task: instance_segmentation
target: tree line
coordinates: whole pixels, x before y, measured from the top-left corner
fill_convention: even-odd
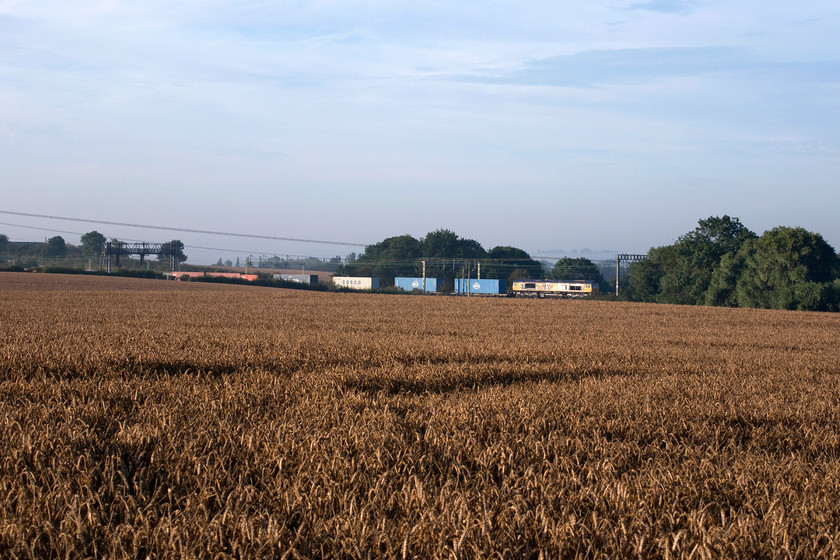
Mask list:
[[[379,278],[382,286],[393,286],[395,277],[418,277],[422,274],[424,261],[426,277],[443,278],[442,291],[452,291],[455,278],[473,278],[504,279],[509,287],[513,281],[524,279],[541,279],[547,277],[566,280],[582,280],[598,282],[602,287],[607,284],[597,266],[587,258],[563,258],[556,262],[553,267],[547,268],[543,262],[533,259],[525,250],[511,246],[497,246],[487,251],[477,240],[461,237],[449,229],[438,229],[419,239],[407,234],[388,238],[375,244],[367,246],[361,255],[354,255],[338,269],[337,274],[351,276],[369,276]]]
[[[623,299],[646,302],[797,310],[840,311],[840,256],[820,235],[798,227],[775,227],[759,236],[741,223],[739,219],[724,215],[700,220],[696,229],[682,236],[672,245],[651,248],[646,259],[629,265],[629,288],[622,294]]]
[[[4,234],[0,234],[0,262],[18,259],[46,258],[49,259],[61,259],[70,256],[81,256],[80,251],[76,247],[66,244],[65,240],[60,236],[55,236],[42,242],[13,242]]]
[[[95,230],[82,235],[78,246],[66,243],[62,236],[54,236],[42,242],[11,242],[6,234],[0,234],[0,262],[19,263],[25,266],[34,266],[45,260],[53,264],[57,263],[70,266],[94,259],[99,259],[108,240],[105,235]],[[170,253],[174,253],[178,262],[185,262],[188,256],[184,254],[184,244],[179,240],[172,240],[161,244],[161,252],[158,256],[158,260],[168,262]],[[118,244],[123,243],[117,239],[110,239],[112,243]]]
[[[695,229],[679,237],[674,244],[650,248],[645,259],[628,266],[621,299],[641,302],[801,310],[840,311],[840,256],[820,235],[798,227],[776,227],[757,236],[736,218],[725,216],[701,219]],[[486,251],[477,240],[461,237],[449,229],[437,229],[418,239],[408,234],[388,238],[369,246],[359,255],[352,255],[335,271],[338,275],[379,277],[382,286],[392,286],[397,276],[415,277],[422,275],[424,262],[426,277],[443,278],[442,291],[451,291],[457,277],[504,279],[509,287],[515,280],[547,278],[598,282],[604,294],[612,290],[598,266],[589,259],[564,257],[552,265],[533,259],[525,250],[511,246],[498,246]],[[99,257],[107,240],[103,234],[93,231],[82,235],[80,246],[68,245],[60,235],[40,243],[14,243],[0,233],[0,260],[28,264],[28,260],[57,259],[82,261]],[[175,250],[179,263],[187,260],[181,241],[166,242],[159,260],[168,260],[168,251]]]

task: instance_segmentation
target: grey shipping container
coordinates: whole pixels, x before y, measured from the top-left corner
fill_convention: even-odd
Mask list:
[[[455,293],[460,294],[498,295],[506,293],[505,279],[465,279],[455,278]]]
[[[275,274],[272,276],[276,279],[296,282],[300,283],[313,285],[318,283],[318,275],[296,274]]]
[[[423,290],[423,277],[395,277],[395,286],[406,291],[419,290]],[[437,292],[443,282],[442,278],[427,278],[425,280],[425,292]]]

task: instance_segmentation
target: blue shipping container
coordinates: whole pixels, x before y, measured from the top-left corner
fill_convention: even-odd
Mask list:
[[[455,280],[455,293],[460,294],[473,294],[492,295],[505,294],[506,290],[505,279],[477,279],[463,280],[457,277]]]
[[[423,290],[423,277],[395,277],[395,286],[406,291],[419,290]],[[442,278],[427,278],[425,280],[425,292],[437,292],[443,282]]]

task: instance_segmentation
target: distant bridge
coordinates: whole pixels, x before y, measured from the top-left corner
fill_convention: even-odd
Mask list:
[[[175,267],[175,255],[173,243],[129,243],[118,241],[109,241],[104,244],[102,258],[106,265],[107,273],[111,273],[111,268],[112,256],[115,257],[115,266],[120,267],[120,257],[123,255],[139,255],[141,265],[145,263],[146,256],[151,255],[166,255],[170,257],[170,271],[174,271]]]

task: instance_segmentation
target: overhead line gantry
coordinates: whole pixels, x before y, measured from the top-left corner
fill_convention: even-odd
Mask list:
[[[109,241],[104,244],[103,249],[102,258],[106,265],[107,273],[111,274],[111,257],[114,256],[116,266],[120,267],[120,259],[121,255],[135,255],[139,256],[141,265],[144,264],[146,256],[153,255],[166,255],[170,257],[170,271],[174,271],[175,267],[175,247],[170,243],[129,243],[117,241]]]
[[[615,294],[617,298],[619,294],[619,290],[620,266],[621,261],[631,262],[638,262],[643,260],[647,258],[647,255],[643,254],[616,254],[616,273]]]

